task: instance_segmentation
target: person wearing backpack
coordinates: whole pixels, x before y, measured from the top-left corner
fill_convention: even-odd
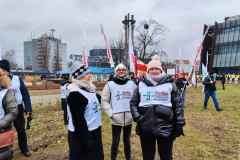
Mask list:
[[[16,99],[13,93],[9,90],[7,89],[10,87],[10,83],[11,81],[9,77],[5,76],[3,76],[2,71],[2,69],[0,69],[0,142],[1,140],[0,147],[0,159],[3,160],[7,160],[11,159],[13,153],[12,149],[12,145],[8,145],[3,142],[4,140],[13,139],[13,143],[15,138],[14,131],[11,132],[13,132],[10,136],[9,131],[13,130],[12,129],[12,124],[16,119],[18,115],[18,107]],[[8,137],[11,136],[13,137]]]

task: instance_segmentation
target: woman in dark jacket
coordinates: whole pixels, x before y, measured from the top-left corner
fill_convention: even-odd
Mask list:
[[[130,102],[132,116],[134,121],[137,122],[136,133],[140,136],[141,144],[143,155],[143,160],[154,160],[155,153],[156,147],[156,139],[158,146],[158,150],[161,160],[172,160],[172,154],[173,140],[183,134],[183,127],[185,124],[185,122],[182,103],[178,89],[173,83],[173,78],[165,73],[162,69],[161,64],[159,60],[157,55],[155,55],[148,65],[147,72],[141,79],[141,81],[138,86],[134,93]]]
[[[100,100],[101,102],[100,96],[96,95],[95,91],[95,87],[90,81],[91,76],[89,68],[85,65],[81,65],[73,62],[69,62],[68,64],[73,77],[73,82],[66,88],[68,89],[67,94],[67,109],[69,117],[68,132],[69,154],[69,160],[104,160],[101,131],[101,126],[102,124],[101,117]]]

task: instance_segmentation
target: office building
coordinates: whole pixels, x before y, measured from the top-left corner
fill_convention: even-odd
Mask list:
[[[205,64],[206,66],[207,55],[208,57],[208,71],[213,70],[217,73],[223,73],[227,74],[238,73],[240,70],[240,17],[238,16],[235,16],[231,17],[225,18],[225,22],[220,23],[216,22],[210,28],[203,43],[203,47],[201,51],[201,63]],[[204,32],[203,30],[204,34],[207,28],[207,25],[204,25]]]

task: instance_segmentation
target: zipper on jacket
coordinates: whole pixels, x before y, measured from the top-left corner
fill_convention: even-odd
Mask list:
[[[124,113],[124,127],[125,125],[125,111]]]

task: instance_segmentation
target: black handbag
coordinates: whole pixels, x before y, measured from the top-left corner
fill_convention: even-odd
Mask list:
[[[164,119],[168,119],[172,117],[173,113],[173,111],[171,107],[159,105],[156,105],[156,114],[160,117]]]

